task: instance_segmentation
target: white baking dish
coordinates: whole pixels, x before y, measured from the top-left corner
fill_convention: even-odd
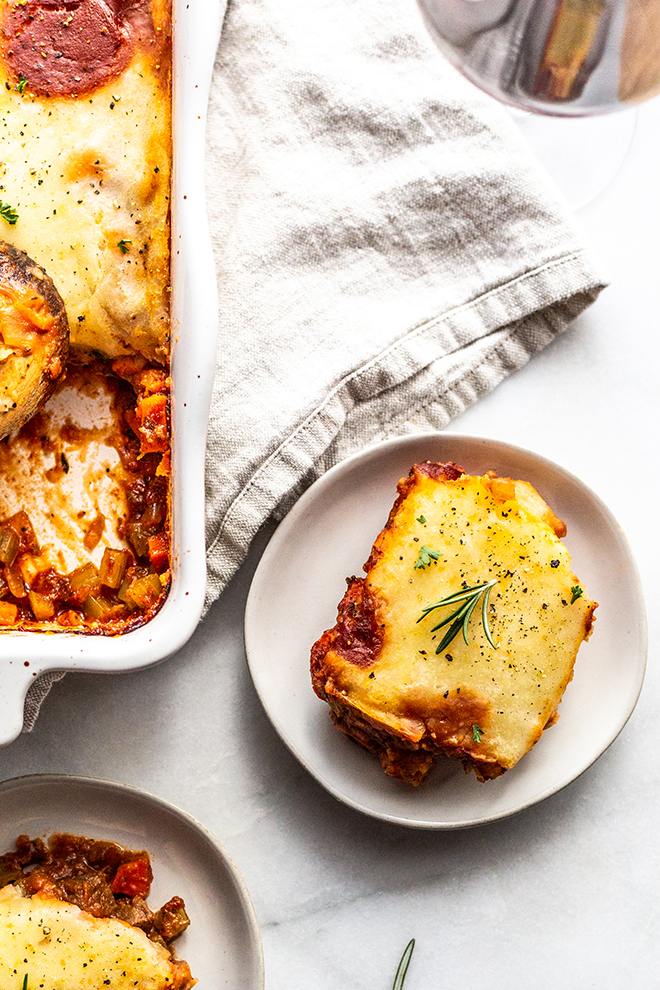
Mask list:
[[[205,441],[215,361],[218,316],[216,283],[204,194],[204,159],[206,115],[210,82],[224,8],[221,0],[210,3],[174,1],[173,106],[174,161],[172,200],[172,498],[173,538],[172,583],[168,599],[153,620],[133,632],[113,637],[62,633],[8,632],[0,636],[0,745],[11,742],[22,731],[24,700],[29,686],[39,674],[49,670],[118,672],[133,670],[155,663],[179,649],[192,634],[200,618],[205,589],[204,498],[204,467]]]

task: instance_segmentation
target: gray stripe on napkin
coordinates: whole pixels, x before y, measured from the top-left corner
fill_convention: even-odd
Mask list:
[[[281,516],[301,490],[335,462],[366,443],[401,432],[443,426],[545,346],[598,295],[603,283],[563,202],[531,156],[505,110],[467,83],[433,48],[413,3],[361,0],[230,0],[213,80],[208,133],[207,187],[220,290],[220,342],[207,448],[208,608],[242,561],[253,536],[270,515]]]

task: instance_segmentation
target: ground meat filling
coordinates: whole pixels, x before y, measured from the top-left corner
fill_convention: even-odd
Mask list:
[[[22,1],[9,4],[2,28],[5,60],[17,79],[17,83],[40,95],[75,95],[90,91],[117,75],[124,69],[131,57],[135,41],[146,36],[153,30],[145,3],[120,0],[41,0],[36,2]]]
[[[18,837],[15,850],[0,857],[0,888],[12,883],[27,897],[38,893],[73,904],[96,918],[116,918],[142,930],[153,941],[171,949],[171,944],[190,924],[181,897],[173,897],[155,913],[145,903],[153,880],[150,861],[147,852],[129,850],[115,843],[66,834],[53,834],[46,845],[41,839],[30,839],[26,834]]]

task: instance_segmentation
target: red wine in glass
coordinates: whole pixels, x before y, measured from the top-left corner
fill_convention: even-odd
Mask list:
[[[429,30],[443,52],[471,81],[504,102],[529,111],[560,116],[588,116],[627,108],[660,93],[660,0],[418,0]]]
[[[473,83],[512,108],[514,119],[574,208],[586,205],[607,187],[622,165],[633,139],[637,114],[629,108],[660,93],[660,0],[418,0],[427,27],[442,52]],[[629,112],[612,115],[618,109]]]

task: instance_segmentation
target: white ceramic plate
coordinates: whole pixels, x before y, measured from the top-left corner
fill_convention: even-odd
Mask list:
[[[401,437],[356,454],[329,471],[305,493],[276,531],[261,560],[252,583],[245,618],[245,643],[251,674],[264,707],[281,738],[318,781],[340,800],[369,815],[410,826],[445,829],[479,824],[511,815],[553,794],[583,772],[615,739],[633,710],[642,685],[646,656],[646,621],[639,575],[623,532],[598,497],[570,473],[536,454],[500,442],[445,433]],[[438,766],[429,780],[417,790],[385,776],[377,759],[332,726],[327,705],[313,695],[309,672],[309,650],[321,633],[335,624],[337,605],[344,593],[346,577],[359,573],[395,499],[397,481],[416,463],[427,459],[458,462],[469,474],[488,471],[530,481],[569,528],[566,540],[575,570],[599,605],[593,635],[580,650],[573,679],[560,706],[560,719],[516,767],[499,778],[482,784],[449,760]]]
[[[173,535],[172,586],[166,602],[153,620],[133,632],[120,636],[9,632],[0,634],[0,745],[11,742],[21,733],[25,696],[34,678],[47,670],[73,670],[116,672],[133,670],[152,664],[178,650],[194,631],[201,615],[206,581],[204,525],[204,460],[208,415],[215,364],[218,317],[216,279],[206,213],[204,171],[206,114],[211,77],[224,7],[220,0],[203,3],[174,0],[173,103],[172,277],[172,328],[173,484],[172,501]]]
[[[176,952],[188,962],[201,990],[264,990],[263,963],[260,936],[252,904],[240,874],[222,846],[204,827],[179,809],[144,792],[117,783],[59,775],[39,775],[12,779],[0,783],[0,852],[11,850],[19,834],[45,838],[55,830],[115,841],[130,848],[147,850],[151,856],[154,878],[149,904],[158,907],[175,894],[183,897],[192,924],[175,943]]]

